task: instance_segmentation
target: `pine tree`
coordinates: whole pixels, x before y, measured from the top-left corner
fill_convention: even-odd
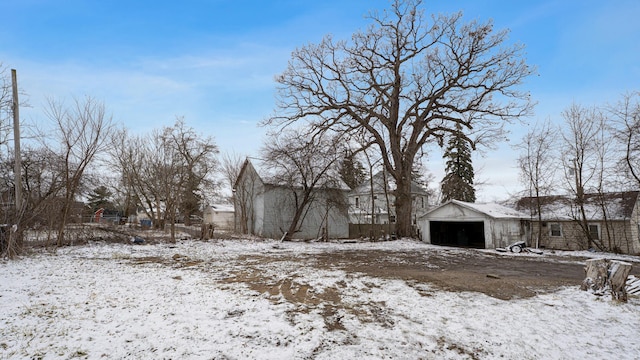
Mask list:
[[[351,155],[347,154],[344,158],[340,163],[339,171],[341,179],[352,189],[356,188],[358,186],[363,182],[366,177],[364,166],[356,159]]]
[[[468,142],[462,133],[461,125],[457,124],[455,133],[451,137],[443,155],[446,160],[445,176],[441,182],[442,203],[454,199],[467,202],[475,202],[476,198],[473,185],[474,179],[474,172],[471,157],[471,150]]]
[[[95,188],[92,192],[87,195],[87,201],[92,210],[95,211],[100,208],[111,209],[114,207],[112,200],[113,193],[105,186],[102,185]]]

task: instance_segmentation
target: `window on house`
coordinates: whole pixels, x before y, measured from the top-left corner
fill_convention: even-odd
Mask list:
[[[562,236],[562,232],[561,225],[558,223],[554,223],[550,224],[550,236],[558,237]]]
[[[395,223],[395,215],[390,215],[389,218],[390,223]]]
[[[357,197],[355,197],[355,207],[358,208],[359,208],[359,198]]]
[[[424,205],[424,197],[419,198],[421,199],[421,208],[422,208],[426,207]]]
[[[600,238],[600,228],[599,224],[589,224],[588,227],[589,232],[592,238],[592,239],[599,240]]]

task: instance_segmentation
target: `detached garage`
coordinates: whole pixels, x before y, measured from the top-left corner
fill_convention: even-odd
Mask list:
[[[420,218],[418,222],[422,241],[437,245],[476,248],[488,248],[505,247],[517,241],[527,241],[530,227],[529,216],[507,207],[497,204],[489,204],[469,203],[456,200],[452,200],[433,209]]]

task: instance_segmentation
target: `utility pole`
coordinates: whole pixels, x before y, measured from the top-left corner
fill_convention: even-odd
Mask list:
[[[16,70],[11,68],[13,99],[13,108],[12,106],[13,114],[14,136],[14,147],[15,165],[14,169],[15,177],[15,196],[16,214],[18,218],[22,209],[22,196],[21,161],[20,138],[19,113],[18,91]]]

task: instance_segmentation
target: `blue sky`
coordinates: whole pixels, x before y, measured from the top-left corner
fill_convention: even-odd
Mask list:
[[[188,124],[204,134],[214,136],[222,151],[232,151],[239,154],[256,155],[266,129],[255,126],[274,110],[274,77],[285,69],[292,50],[308,43],[317,43],[328,33],[339,39],[348,39],[351,33],[368,25],[364,16],[368,11],[389,8],[388,0],[262,0],[104,1],[82,0],[6,0],[1,5],[3,16],[0,22],[0,61],[4,66],[17,69],[19,85],[28,95],[31,108],[21,110],[22,121],[47,125],[42,110],[47,97],[67,99],[89,95],[103,101],[116,120],[136,133],[173,124],[177,116],[183,116]],[[496,29],[510,28],[509,41],[525,43],[528,63],[537,67],[538,74],[524,84],[537,104],[535,116],[513,126],[512,144],[519,142],[527,123],[548,118],[561,122],[560,112],[574,102],[586,105],[614,102],[626,91],[640,90],[640,2],[636,0],[472,1],[425,1],[423,7],[427,13],[463,11],[465,19],[483,21],[493,19]],[[480,200],[502,199],[519,189],[514,151],[506,143],[474,160],[480,179],[488,182],[479,192]],[[439,152],[434,151],[425,164],[440,181],[443,170]]]

